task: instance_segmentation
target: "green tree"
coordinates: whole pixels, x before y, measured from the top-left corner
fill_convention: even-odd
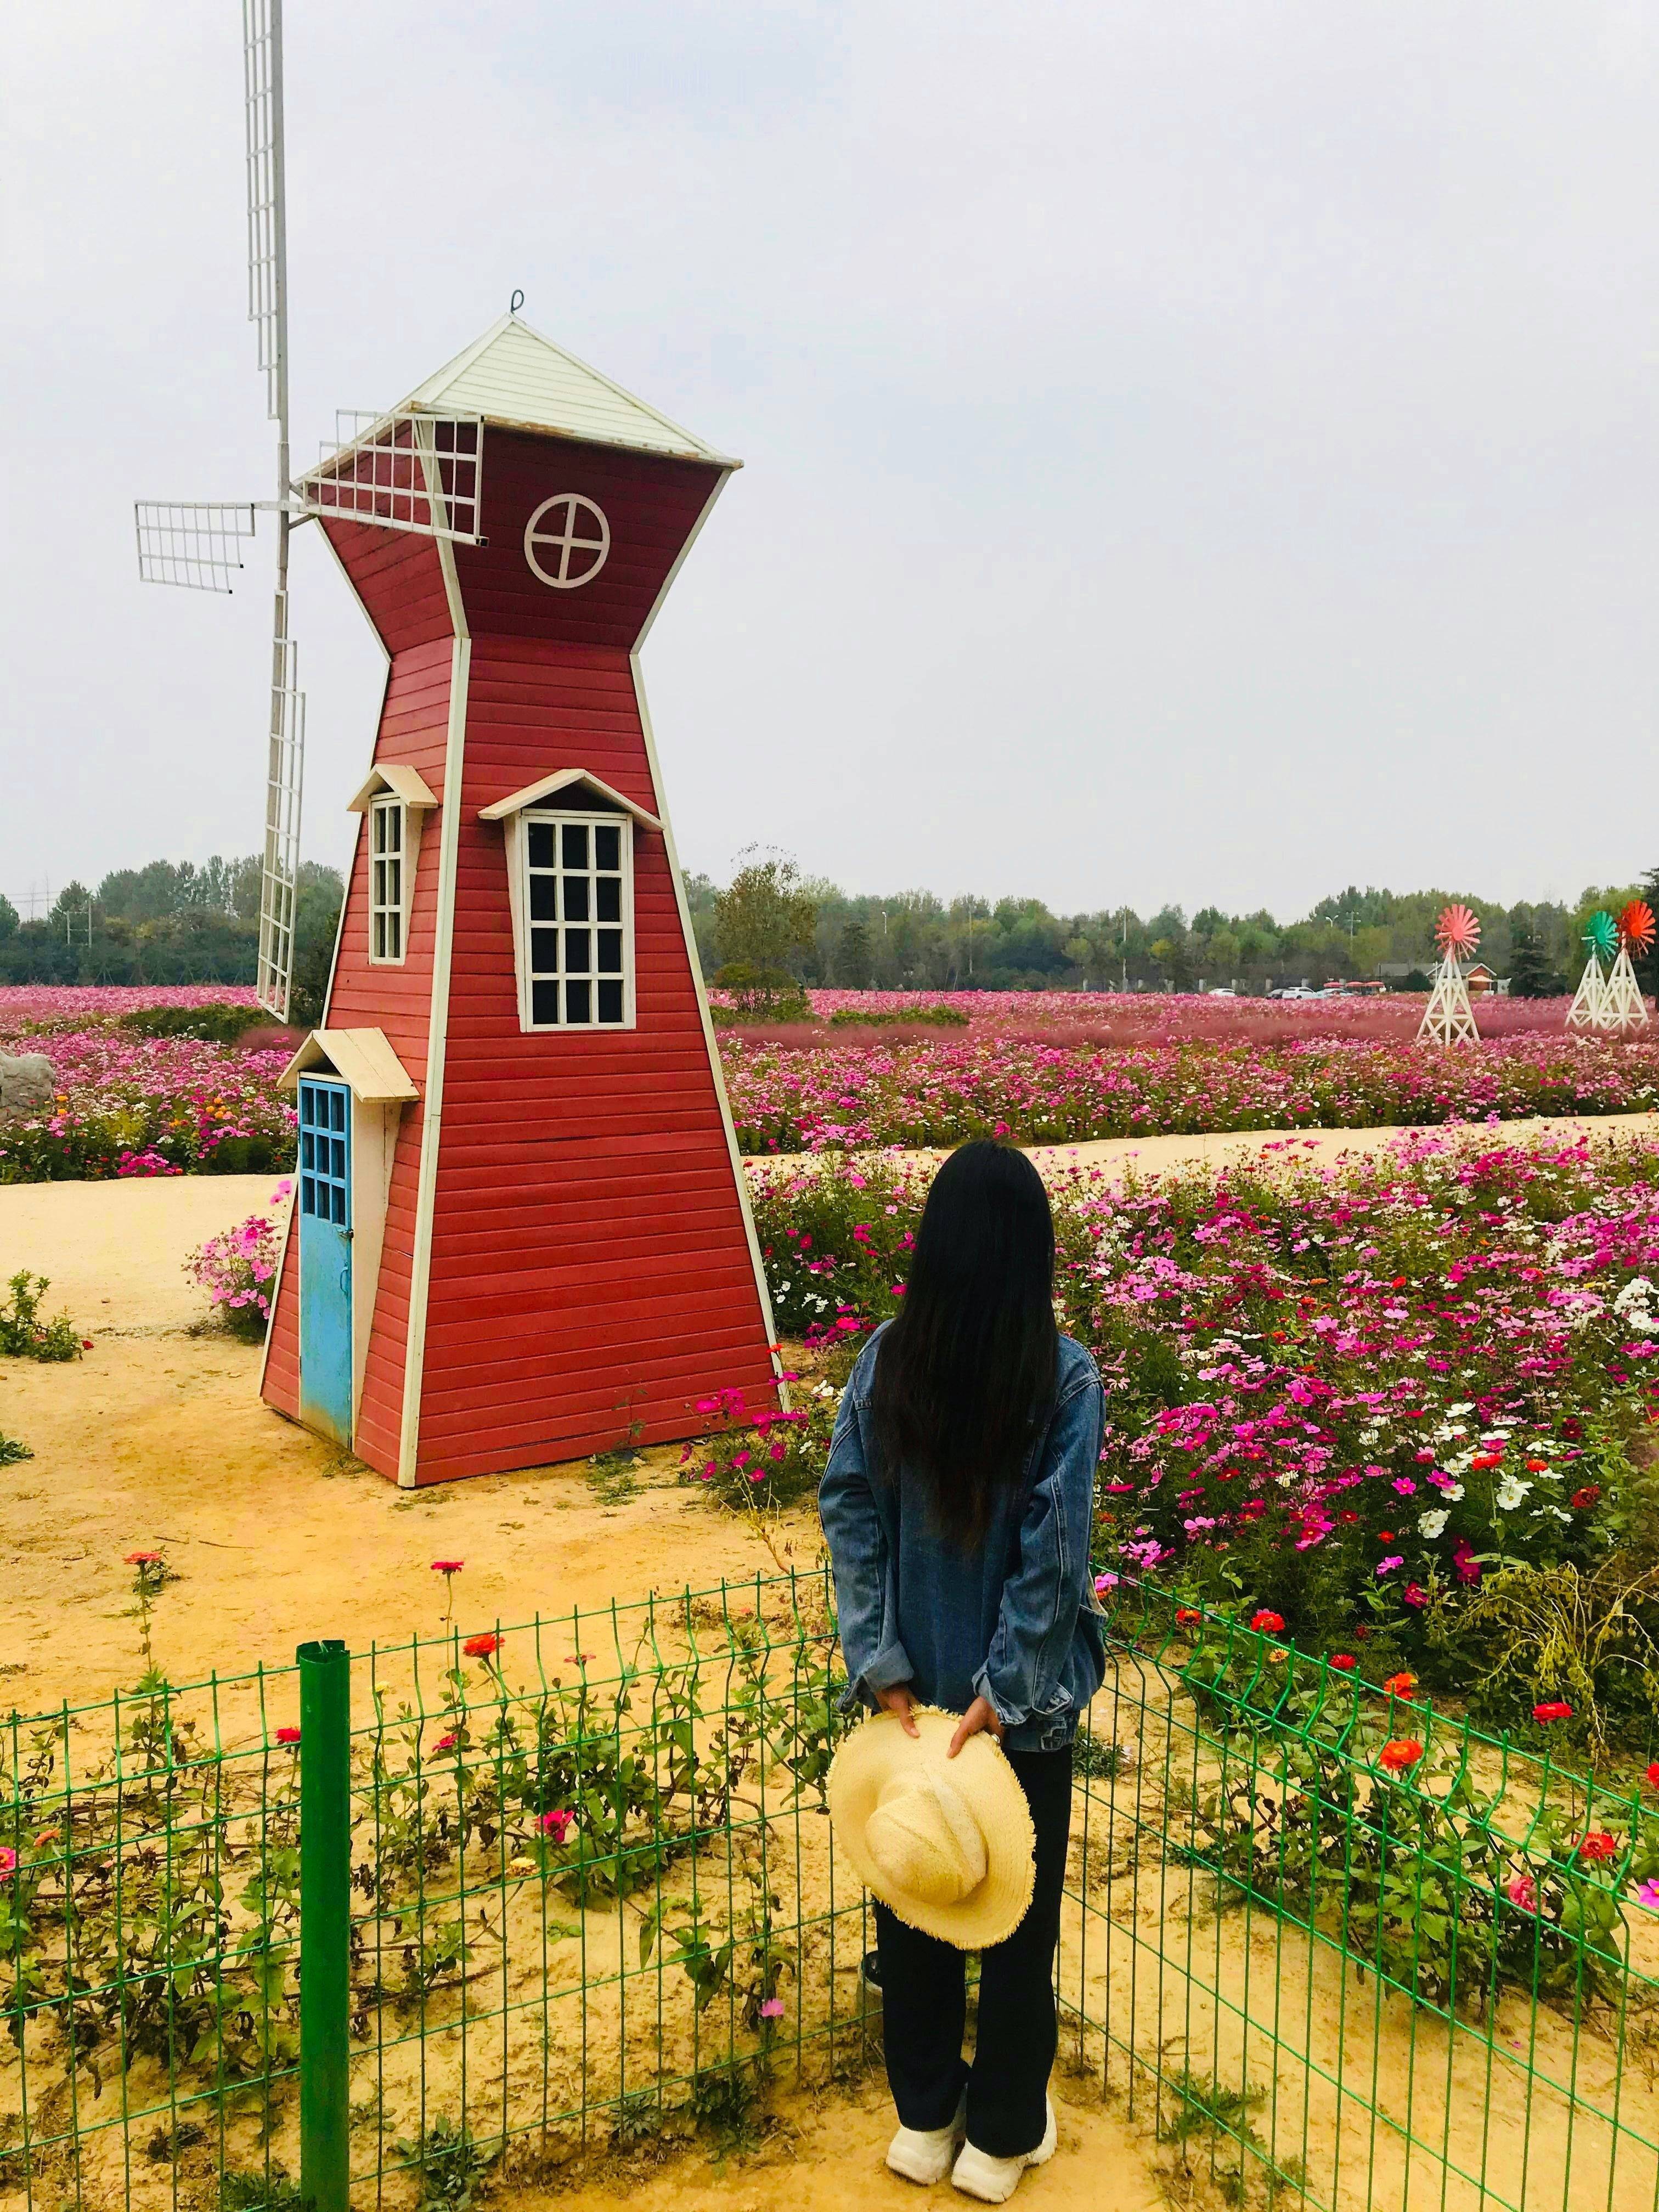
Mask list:
[[[873,970],[873,957],[869,933],[863,921],[855,918],[844,922],[836,948],[834,961],[835,981],[848,988],[858,988],[868,987]]]
[[[1511,923],[1510,994],[1522,999],[1540,999],[1560,994],[1565,988],[1563,978],[1553,969],[1536,933],[1529,923]]]
[[[715,897],[714,933],[722,963],[714,980],[731,989],[744,1011],[770,1010],[781,1000],[799,995],[799,981],[789,964],[792,957],[810,951],[815,945],[818,900],[804,885],[793,861],[775,858],[741,868],[726,890]]]
[[[15,908],[3,894],[0,894],[0,941],[3,941],[12,937],[20,927],[20,918]]]

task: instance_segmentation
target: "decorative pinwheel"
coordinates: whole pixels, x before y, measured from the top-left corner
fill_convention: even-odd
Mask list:
[[[1620,913],[1616,926],[1619,937],[1624,945],[1637,957],[1641,957],[1652,948],[1656,933],[1655,915],[1647,902],[1638,899],[1629,902]]]
[[[1611,961],[1617,949],[1618,930],[1613,917],[1605,910],[1598,910],[1590,917],[1584,932],[1583,940],[1596,958]]]
[[[1478,948],[1480,934],[1480,924],[1478,917],[1469,907],[1462,903],[1451,903],[1442,911],[1436,927],[1436,939],[1443,953],[1461,961],[1471,958]]]

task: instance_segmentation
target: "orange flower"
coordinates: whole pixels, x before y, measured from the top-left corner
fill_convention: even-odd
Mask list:
[[[1188,1626],[1197,1624],[1202,1616],[1197,1609],[1190,1607],[1182,1607],[1176,1610],[1174,1617],[1176,1624],[1182,1626]]]
[[[463,1645],[464,1654],[469,1657],[485,1659],[492,1658],[501,1647],[502,1638],[495,1633],[483,1633],[469,1638]]]
[[[1380,1686],[1383,1692],[1402,1698],[1409,1698],[1417,1687],[1418,1679],[1412,1672],[1403,1670],[1386,1679]]]
[[[1385,1743],[1378,1754],[1380,1764],[1391,1772],[1404,1773],[1421,1759],[1425,1747],[1415,1739],[1396,1739]]]

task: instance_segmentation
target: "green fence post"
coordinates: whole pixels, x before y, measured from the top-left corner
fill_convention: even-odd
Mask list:
[[[348,2090],[349,1854],[349,1656],[344,1642],[330,1639],[301,1644],[297,1650],[301,1719],[301,2189],[305,2212],[349,2212]]]

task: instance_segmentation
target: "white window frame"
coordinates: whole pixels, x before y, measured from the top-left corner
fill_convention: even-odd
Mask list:
[[[521,1031],[542,1035],[606,1035],[636,1028],[634,858],[635,819],[627,811],[533,804],[509,816],[506,820],[507,861]],[[602,977],[596,965],[586,971],[592,988],[588,1020],[543,1022],[533,1018],[537,980],[558,981],[562,993],[571,978],[534,974],[532,931],[566,926],[562,917],[556,922],[532,919],[531,910],[530,830],[539,825],[554,826],[561,861],[556,877],[562,884],[562,830],[567,826],[586,828],[589,834],[587,881],[596,884],[592,839],[594,830],[607,829],[618,832],[622,954],[623,1019],[614,1023],[598,1019],[598,987]],[[615,926],[591,915],[586,926],[592,931]]]
[[[372,965],[402,965],[406,963],[414,855],[410,842],[418,846],[418,810],[411,809],[403,797],[391,790],[383,790],[371,799],[368,805],[369,915],[369,958]],[[394,857],[398,870],[399,896],[394,902],[382,899],[380,877],[381,867]],[[396,817],[398,842],[395,855],[381,848],[378,841],[381,822]],[[396,953],[386,951],[381,924],[395,918],[398,948]]]

